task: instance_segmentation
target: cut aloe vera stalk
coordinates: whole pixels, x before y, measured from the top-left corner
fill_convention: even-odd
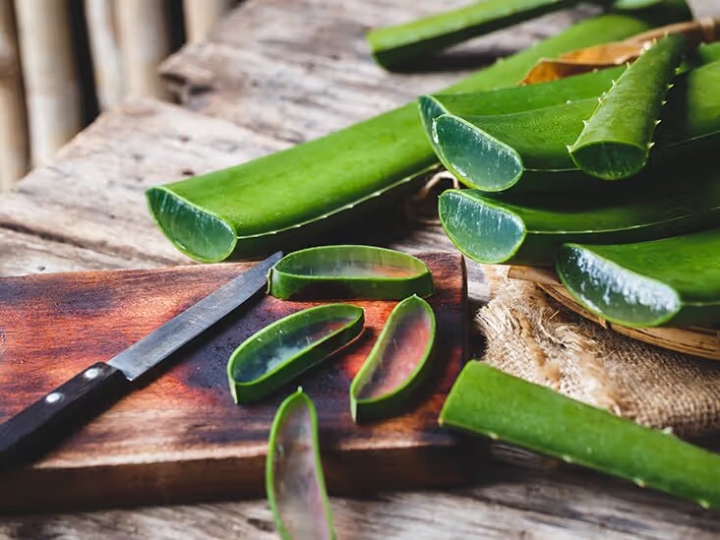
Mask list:
[[[200,261],[211,262],[232,258],[245,258],[308,242],[314,236],[399,191],[413,179],[437,164],[437,159],[425,136],[413,103],[330,135],[245,164],[148,190],[147,197],[150,210],[160,229],[180,251]],[[633,15],[610,14],[586,20],[537,45],[483,70],[448,89],[449,92],[481,91],[510,86],[518,83],[539,58],[556,56],[563,52],[622,38],[647,30],[652,25],[688,19],[685,3],[667,1],[654,12],[643,11]]]
[[[228,374],[231,391],[236,403],[249,403],[265,397],[303,372],[311,368],[349,343],[361,333],[364,322],[363,308],[347,304],[327,304],[303,310],[279,320],[264,328],[249,338],[238,347],[231,356],[228,363]]]
[[[295,252],[284,257],[271,270],[268,280],[269,294],[281,299],[306,300],[355,298],[362,299],[399,300],[411,295],[430,296],[434,291],[432,276],[424,263],[411,255],[392,250],[368,246],[341,245],[311,248]]]
[[[585,124],[580,136],[568,149],[573,160],[580,170],[606,180],[624,179],[635,174],[645,167],[652,146],[653,134],[658,124],[665,99],[683,57],[686,46],[684,38],[678,35],[668,35],[654,44],[635,61],[620,77],[606,94],[600,98],[598,107]]]
[[[705,508],[720,506],[720,456],[680,440],[669,434],[641,426],[605,411],[568,398],[547,388],[522,380],[479,362],[471,361],[464,368],[451,390],[440,415],[440,425],[457,430],[484,435],[635,482],[639,486],[657,489],[679,497],[695,501]]]
[[[552,266],[557,248],[567,242],[604,244],[647,241],[720,225],[720,169],[714,167],[715,171],[697,171],[681,186],[664,185],[650,189],[625,190],[620,198],[610,195],[579,198],[536,197],[508,200],[494,198],[475,190],[447,190],[439,197],[439,216],[445,232],[458,249],[471,259],[488,264],[519,264],[533,266]]]
[[[420,114],[428,139],[432,141],[432,132],[433,120],[444,114],[459,116],[485,116],[523,112],[590,98],[597,98],[611,87],[614,80],[618,79],[626,69],[624,65],[581,74],[548,82],[507,88],[484,92],[476,92],[424,95],[419,98]],[[720,60],[720,43],[702,44],[690,54],[681,71],[687,71]]]
[[[434,135],[439,157],[447,168],[468,186],[491,192],[507,190],[520,181],[539,184],[550,179],[548,173],[560,171],[582,181],[583,175],[579,173],[567,149],[583,131],[583,120],[590,117],[597,106],[597,99],[586,99],[561,105],[504,115],[470,116],[442,115],[435,120]],[[668,96],[668,102],[663,111],[664,120],[656,131],[657,146],[653,151],[653,160],[666,163],[692,152],[704,149],[708,139],[716,139],[720,131],[720,93],[714,91],[720,81],[720,62],[713,62],[679,76],[678,83]]]
[[[544,83],[506,88],[485,92],[474,92],[451,94],[422,95],[419,99],[419,107],[424,129],[429,140],[433,141],[433,123],[440,115],[449,114],[461,117],[468,116],[487,116],[518,113],[567,103],[567,102],[598,97],[612,86],[612,82],[623,73],[625,67],[616,67]]]
[[[400,414],[417,395],[430,372],[436,325],[434,313],[430,305],[418,296],[411,296],[398,304],[391,313],[379,337],[365,362],[353,380],[350,389],[351,415],[356,422],[379,419]]]
[[[376,61],[385,67],[390,68],[426,54],[430,54],[472,38],[529,20],[550,12],[572,7],[578,4],[581,0],[487,0],[454,10],[440,13],[404,24],[372,30],[366,36]]]
[[[336,539],[330,506],[326,490],[319,450],[317,414],[313,403],[309,397],[299,389],[282,403],[277,412],[271,429],[266,466],[266,491],[276,527],[283,540],[302,540],[306,539],[331,540]]]
[[[568,244],[558,250],[556,267],[563,284],[578,302],[601,318],[626,326],[641,327],[720,323],[720,229],[713,230],[642,243],[603,246]]]

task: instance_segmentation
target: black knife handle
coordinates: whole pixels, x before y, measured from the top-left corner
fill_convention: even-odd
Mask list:
[[[19,413],[0,425],[0,470],[34,458],[57,440],[60,433],[76,420],[85,419],[98,413],[98,408],[106,398],[117,398],[122,390],[130,384],[121,371],[106,363],[100,362],[89,367]]]

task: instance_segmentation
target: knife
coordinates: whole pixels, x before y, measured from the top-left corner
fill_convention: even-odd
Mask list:
[[[33,457],[47,445],[53,443],[67,428],[67,424],[88,419],[108,406],[107,400],[116,400],[132,387],[134,381],[255,295],[266,283],[268,271],[282,256],[282,252],[277,252],[209,295],[106,362],[95,363],[0,425],[0,469],[16,465]]]

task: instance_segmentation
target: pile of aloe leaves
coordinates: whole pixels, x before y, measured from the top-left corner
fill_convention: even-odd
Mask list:
[[[448,237],[466,256],[483,263],[555,267],[565,287],[581,305],[601,318],[623,325],[638,327],[720,323],[720,281],[717,276],[718,258],[711,230],[720,226],[720,165],[711,153],[720,140],[720,61],[715,60],[720,44],[703,45],[703,54],[698,56],[681,35],[667,35],[648,43],[637,60],[608,79],[599,72],[493,94],[539,91],[541,106],[518,111],[488,114],[483,103],[494,96],[473,95],[479,105],[473,110],[466,97],[455,107],[454,97],[424,98],[424,125],[442,162],[470,189],[449,190],[440,197],[439,215]],[[588,98],[591,87],[598,95]],[[566,100],[553,103],[550,96]]]
[[[418,104],[426,136],[439,160],[466,188],[446,190],[439,198],[438,211],[443,228],[456,247],[468,257],[485,264],[509,264],[555,268],[564,286],[580,304],[601,318],[630,327],[720,324],[720,164],[711,153],[720,141],[720,44],[698,44],[683,34],[659,34],[641,43],[631,63],[525,85],[483,92],[422,96]],[[554,391],[511,376],[481,362],[470,361],[456,381],[440,415],[440,425],[499,439],[617,476],[694,501],[707,508],[720,506],[720,455],[570,399]]]
[[[566,288],[583,306],[600,317],[628,326],[720,324],[720,163],[711,156],[720,139],[720,44],[700,44],[689,34],[657,34],[645,41],[633,42],[633,37],[663,26],[693,19],[685,0],[595,0],[604,13],[583,20],[555,36],[484,69],[441,92],[324,137],[242,165],[148,190],[149,211],[162,231],[179,250],[202,263],[247,258],[305,245],[329,229],[335,229],[405,195],[441,164],[465,186],[442,193],[437,209],[445,232],[461,253],[481,263],[554,267]],[[653,431],[471,360],[455,383],[438,421],[448,428],[482,434],[628,479],[710,507],[720,507],[720,457],[661,432]],[[331,304],[289,321],[278,321],[238,348],[227,368],[234,399],[240,404],[264,398],[353,340],[362,328],[362,311],[351,304]],[[267,466],[267,489],[279,531],[284,538],[335,537],[320,464],[315,408],[300,390],[281,405],[272,431]],[[376,61],[390,69],[472,37],[580,3],[572,0],[488,0],[466,8],[396,28],[380,29],[368,36]],[[407,381],[393,381],[390,390],[376,381],[387,365],[383,340],[402,327],[402,317],[417,321],[433,337],[434,319],[422,297],[432,293],[432,285],[410,266],[402,287],[340,282],[342,290],[402,299],[349,392],[354,420],[375,419],[402,411],[406,396],[422,379],[432,351],[432,337],[417,349],[416,368]],[[334,298],[338,274],[317,281],[301,255],[277,267],[268,280],[279,298],[331,291],[321,298]],[[533,67],[554,58],[580,58],[580,52],[609,44],[638,49],[630,60],[564,71],[546,81],[523,85]],[[318,339],[279,348],[288,354],[278,359],[278,350],[258,353],[258,343],[278,343],[278,334],[311,333]],[[264,371],[254,364],[260,357],[270,362]],[[318,258],[317,269],[333,267]]]

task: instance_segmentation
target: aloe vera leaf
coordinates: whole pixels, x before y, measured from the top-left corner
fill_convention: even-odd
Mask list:
[[[350,219],[374,202],[398,192],[412,180],[437,164],[437,159],[423,132],[413,103],[322,138],[231,168],[149,189],[146,194],[151,214],[162,231],[181,252],[200,261],[209,262],[262,255],[277,248],[300,244],[341,221]],[[516,84],[538,59],[610,40],[621,39],[648,29],[651,25],[683,20],[688,17],[678,7],[682,2],[667,1],[656,12],[644,11],[631,15],[611,14],[585,20],[555,36],[489,67],[449,88],[449,93],[488,90]],[[668,20],[658,21],[658,12]]]
[[[537,183],[548,178],[547,171],[577,171],[567,149],[582,132],[584,119],[589,117],[597,106],[597,99],[587,99],[545,108],[504,115],[458,117],[454,115],[442,115],[435,120],[434,133],[439,156],[444,165],[466,185],[485,191],[505,191],[520,181]],[[705,146],[694,143],[707,139],[715,139],[720,133],[720,94],[714,90],[720,78],[720,62],[716,61],[688,72],[678,77],[678,83],[671,93],[664,109],[665,120],[656,131],[657,146],[653,152],[652,161],[668,162],[697,148],[701,151]],[[543,171],[541,175],[533,175],[533,171]],[[575,178],[582,179],[584,175],[575,174]]]
[[[388,69],[423,55],[436,52],[469,39],[529,20],[551,12],[574,7],[581,0],[487,0],[449,11],[440,13],[407,23],[371,30],[366,36],[374,58],[381,65]]]
[[[720,322],[720,229],[706,231],[647,242],[606,246],[567,244],[559,248],[556,259],[556,269],[564,285],[577,301],[601,318],[626,326],[638,327],[661,326],[684,326],[694,324],[714,324]]]
[[[434,53],[472,38],[514,25],[552,12],[570,8],[580,3],[580,0],[486,0],[453,10],[440,13],[407,23],[376,29],[369,32],[366,37],[370,45],[373,56],[379,64],[387,68],[391,68],[426,54]],[[623,13],[643,12],[648,17],[654,12],[655,24],[663,24],[669,16],[678,17],[684,20],[692,17],[685,1],[643,0],[589,0],[593,3],[608,7],[613,7],[616,12]]]
[[[639,189],[627,189],[619,197],[612,193],[582,198],[534,197],[516,197],[511,200],[494,198],[475,190],[447,190],[439,197],[439,217],[446,234],[458,249],[471,259],[488,264],[518,264],[532,266],[553,266],[556,250],[564,243],[608,244],[647,241],[694,231],[704,228],[720,225],[720,169],[708,166],[694,172],[682,185],[664,184],[648,190],[645,184]]]
[[[695,49],[690,51],[685,63],[689,67],[695,67],[717,61],[720,57],[720,43],[716,42],[712,43],[702,44]]]
[[[429,375],[432,366],[431,359],[435,337],[436,323],[433,309],[424,299],[412,295],[399,303],[392,311],[381,333],[363,365],[353,380],[350,389],[350,400],[352,416],[355,422],[380,419],[400,414],[417,395]]]
[[[517,113],[554,106],[585,99],[596,98],[609,89],[625,70],[625,66],[618,66],[543,83],[505,88],[487,92],[473,92],[450,94],[421,95],[418,102],[421,119],[428,139],[438,154],[433,129],[435,120],[442,115],[447,114],[461,117],[472,116],[485,116]],[[683,66],[684,71],[720,60],[720,43],[703,44],[692,52]],[[697,108],[703,107],[701,102]],[[680,123],[675,119],[674,124]]]
[[[312,400],[299,389],[280,405],[271,428],[266,465],[266,489],[276,528],[283,540],[302,540],[306,539],[329,540],[335,539],[332,515],[326,490],[319,449],[317,413]]]
[[[428,139],[432,142],[433,138],[432,128],[434,120],[445,113],[460,116],[485,116],[518,113],[563,104],[567,102],[597,97],[611,87],[613,81],[623,73],[625,67],[616,67],[543,83],[506,88],[485,92],[474,92],[450,94],[421,95],[418,101],[421,118]]]
[[[568,398],[550,389],[514,377],[483,363],[471,361],[464,368],[450,392],[440,415],[439,424],[452,429],[484,435],[635,482],[639,486],[657,489],[698,503],[705,508],[720,506],[720,456],[678,439],[664,432],[644,427],[605,411]]]
[[[236,403],[249,403],[265,397],[303,372],[313,367],[349,343],[362,332],[364,321],[364,312],[362,308],[348,304],[327,304],[303,310],[283,318],[262,329],[242,343],[232,354],[228,363],[228,377],[232,395]]]
[[[658,124],[667,93],[671,86],[677,69],[682,61],[686,46],[685,39],[678,35],[669,35],[656,42],[633,63],[627,69],[600,100],[598,107],[585,124],[577,140],[567,149],[578,168],[587,173],[606,180],[616,180],[630,177],[645,167],[652,146],[653,134]]]
[[[334,299],[364,299],[399,300],[413,294],[428,296],[433,295],[434,289],[432,277],[426,265],[416,257],[393,250],[369,246],[351,245],[339,245],[310,248],[286,255],[271,269],[268,280],[268,293],[280,299],[305,300]]]

